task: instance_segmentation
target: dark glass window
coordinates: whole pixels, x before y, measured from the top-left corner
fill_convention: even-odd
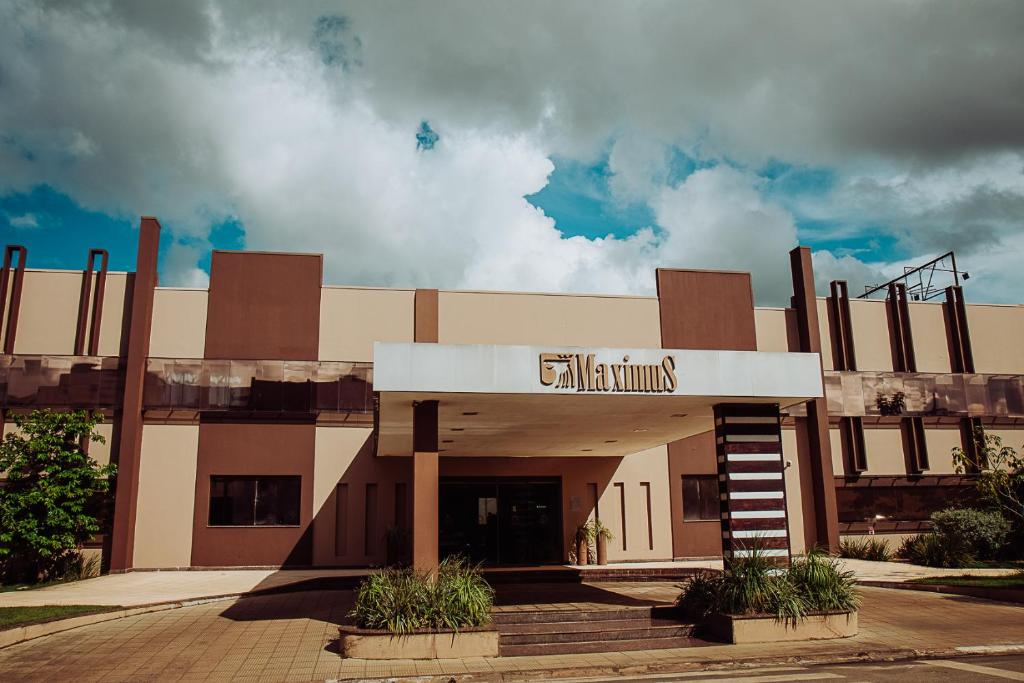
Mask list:
[[[683,515],[684,521],[711,520],[720,520],[720,513],[718,479],[716,475],[682,476]]]
[[[209,526],[298,526],[300,517],[301,476],[211,476]]]

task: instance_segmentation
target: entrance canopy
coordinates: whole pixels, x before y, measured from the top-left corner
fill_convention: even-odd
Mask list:
[[[767,352],[476,345],[454,345],[377,342],[374,347],[374,390],[380,394],[378,455],[412,455],[413,406],[417,402],[437,400],[439,449],[445,456],[623,456],[713,429],[712,406],[722,403],[778,403],[781,408],[822,396],[821,364],[817,354]]]

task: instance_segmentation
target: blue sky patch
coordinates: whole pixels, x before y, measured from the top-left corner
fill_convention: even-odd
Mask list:
[[[109,269],[119,271],[134,271],[136,262],[139,218],[128,219],[85,209],[65,195],[46,185],[41,185],[26,193],[14,193],[0,197],[0,232],[3,244],[20,244],[28,249],[28,266],[32,268],[84,269],[89,248],[105,248],[110,254]],[[230,219],[212,227],[209,242],[217,249],[241,249],[245,247],[244,226],[237,219]],[[164,264],[163,255],[176,239],[165,222],[161,235],[161,268]],[[209,273],[211,253],[207,249],[199,262],[199,267]]]
[[[604,237],[610,234],[620,238],[628,236],[642,228],[654,225],[653,211],[644,203],[623,204],[612,198],[609,186],[610,173],[607,153],[595,163],[586,163],[566,158],[556,157],[552,159],[555,169],[549,177],[549,183],[541,191],[526,197],[527,201],[541,209],[550,217],[554,219],[558,228],[565,236]]]

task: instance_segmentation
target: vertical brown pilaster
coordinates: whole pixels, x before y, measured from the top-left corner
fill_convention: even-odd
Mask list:
[[[888,289],[887,309],[894,372],[916,372],[916,359],[914,351],[909,311],[909,304],[906,286],[901,283],[891,283]],[[924,427],[922,417],[903,417],[900,421],[901,438],[904,452],[906,471],[908,475],[920,475],[928,466],[927,448],[924,436]]]
[[[439,562],[439,539],[438,506],[439,498],[438,401],[423,401],[414,405],[413,424],[413,518],[412,549],[413,567],[418,571],[435,572]]]
[[[412,554],[413,566],[416,570],[434,573],[439,563],[439,452],[438,429],[438,401],[425,401],[414,404],[413,419],[412,508],[413,512],[412,531]],[[419,343],[437,343],[439,336],[438,307],[438,291],[434,289],[417,289],[414,296],[414,342]]]
[[[659,317],[662,347],[669,349],[735,350],[752,351],[757,349],[755,315],[750,273],[706,271],[661,268],[656,271]],[[714,521],[683,521],[682,476],[714,474],[717,470],[713,433],[707,432],[667,444],[667,464],[672,482],[671,493],[673,552],[674,557],[715,556],[722,548],[721,530]]]
[[[823,397],[807,402],[807,418],[796,418],[796,428],[804,432],[810,453],[810,465],[815,512],[814,519],[816,535],[814,542],[831,550],[838,550],[839,541],[838,520],[826,401]],[[804,352],[821,353],[821,344],[810,248],[798,247],[790,252],[794,292],[793,302],[796,313],[800,350]]]
[[[439,334],[438,313],[438,289],[416,289],[414,297],[414,341],[418,343],[437,343]]]
[[[107,251],[102,249],[90,249],[83,277],[80,298],[74,350],[75,355],[87,354],[91,356],[97,356],[102,314],[109,255]],[[101,258],[100,268],[96,275],[96,284],[94,290],[92,280],[97,256]]]
[[[952,370],[956,373],[974,373],[975,369],[965,302],[961,286],[950,286],[945,289],[944,315],[946,324],[948,346]],[[983,424],[980,418],[964,417],[960,421],[961,445],[970,462],[976,463],[972,471],[977,471],[984,464],[980,462],[981,453],[978,447],[978,440],[983,431]]]
[[[857,367],[848,285],[845,281],[836,280],[830,283],[831,295],[828,300],[830,312],[830,329],[833,342],[833,368],[838,371],[855,371]],[[867,461],[862,417],[846,416],[839,419],[839,428],[845,472],[849,475],[858,475],[867,470]]]
[[[749,552],[755,545],[767,554],[789,558],[790,548],[779,413],[778,404],[719,404],[714,407],[716,446],[718,464],[723,554],[726,561]]]
[[[117,448],[117,478],[110,567],[112,571],[123,571],[132,568],[143,420],[142,414],[144,381],[151,333],[154,291],[158,283],[157,272],[160,226],[156,218],[144,216],[141,220],[136,269],[132,288],[131,312],[119,441]]]
[[[18,323],[24,275],[27,258],[27,250],[24,246],[16,245],[7,245],[5,251],[2,272],[2,282],[0,282],[0,322],[4,317],[4,310],[7,309],[7,319],[4,327],[2,348],[4,354],[13,354]],[[19,255],[18,262],[13,271],[13,282],[11,277],[12,271],[12,262],[15,254]],[[8,289],[10,285],[10,297],[8,301]]]

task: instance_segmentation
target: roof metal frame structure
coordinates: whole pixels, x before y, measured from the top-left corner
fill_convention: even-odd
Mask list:
[[[936,273],[951,273],[953,277],[953,284],[960,287],[961,279],[965,280],[969,279],[969,273],[958,270],[954,252],[950,251],[918,267],[904,266],[904,274],[880,285],[865,285],[865,292],[857,297],[863,299],[869,298],[880,291],[888,292],[889,285],[897,283],[906,283],[907,292],[911,299],[917,301],[927,301],[942,296],[945,290],[946,285],[935,284]]]

